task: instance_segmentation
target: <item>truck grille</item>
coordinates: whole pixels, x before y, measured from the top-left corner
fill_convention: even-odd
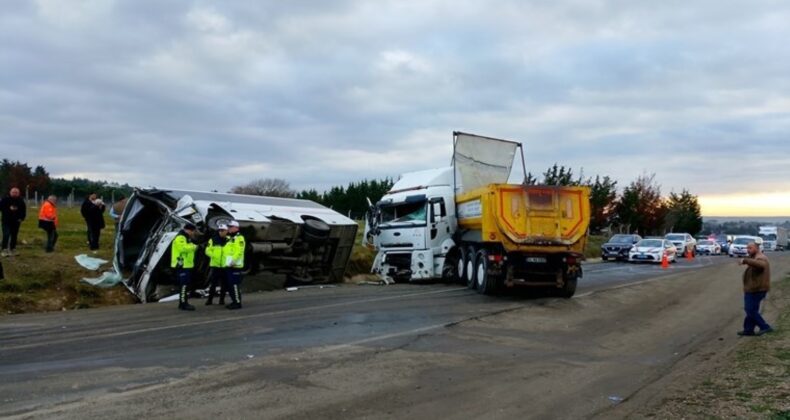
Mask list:
[[[411,269],[411,254],[387,254],[384,262],[391,266],[397,267],[399,269]]]

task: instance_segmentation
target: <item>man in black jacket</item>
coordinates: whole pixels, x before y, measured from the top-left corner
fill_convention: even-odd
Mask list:
[[[26,205],[24,200],[20,195],[20,190],[17,188],[12,188],[7,196],[0,199],[0,211],[2,214],[2,256],[16,255],[16,249],[19,231],[21,223],[26,217]]]
[[[98,251],[100,247],[99,242],[101,230],[105,228],[106,226],[104,218],[104,212],[106,207],[100,199],[96,199],[91,202],[88,205],[85,209],[85,215],[84,215],[88,229],[90,251]]]

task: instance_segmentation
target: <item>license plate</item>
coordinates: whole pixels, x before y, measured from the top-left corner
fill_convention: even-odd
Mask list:
[[[527,263],[538,263],[542,264],[547,262],[546,258],[542,257],[527,257],[526,260]]]

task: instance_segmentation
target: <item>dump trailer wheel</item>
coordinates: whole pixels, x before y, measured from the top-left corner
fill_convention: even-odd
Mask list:
[[[456,272],[458,280],[462,284],[466,282],[466,260],[467,250],[463,247],[458,247],[458,260],[456,264]]]
[[[488,258],[489,254],[486,250],[482,249],[476,254],[475,273],[476,284],[478,293],[488,295],[495,294],[497,282],[495,277],[489,274],[488,269]]]
[[[464,261],[465,261],[466,281],[467,287],[470,289],[476,289],[475,268],[475,259],[476,251],[473,246],[469,246],[466,251]]]
[[[559,292],[559,296],[567,299],[572,298],[575,293],[577,286],[578,278],[574,277],[573,279],[566,279],[563,288],[562,287]]]

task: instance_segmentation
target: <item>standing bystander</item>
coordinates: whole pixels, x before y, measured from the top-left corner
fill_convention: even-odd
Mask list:
[[[0,200],[0,211],[2,214],[2,256],[7,256],[16,255],[16,248],[18,239],[18,235],[21,224],[26,217],[26,205],[24,200],[20,195],[20,190],[17,188],[11,188],[8,195],[4,197]]]
[[[48,253],[53,252],[58,238],[57,228],[59,224],[56,205],[57,203],[57,197],[51,194],[42,204],[39,214],[39,227],[46,232],[46,240],[45,249]]]
[[[765,334],[773,331],[772,327],[764,320],[760,313],[760,305],[770,289],[770,264],[768,259],[761,251],[759,247],[756,243],[752,242],[747,245],[747,249],[748,257],[740,260],[738,264],[747,266],[743,276],[744,300],[744,307],[746,315],[742,331],[737,333],[741,336],[752,336]],[[759,327],[759,332],[755,333],[755,327]]]

